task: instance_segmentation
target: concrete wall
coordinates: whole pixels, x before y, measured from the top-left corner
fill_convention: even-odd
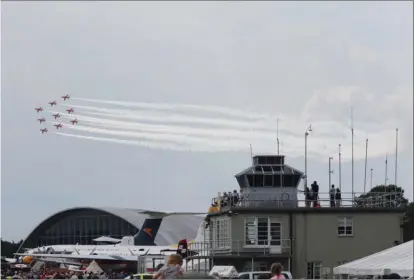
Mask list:
[[[394,213],[334,213],[330,214],[300,213],[294,215],[294,231],[295,235],[293,263],[295,269],[296,277],[306,277],[307,269],[307,262],[321,261],[323,267],[328,267],[332,270],[341,261],[351,261],[374,253],[393,246],[395,240],[402,241],[402,232],[400,228],[400,223],[402,214]],[[353,218],[353,236],[337,236],[338,218],[345,216]]]
[[[402,230],[400,226],[403,213],[379,212],[366,213],[351,211],[348,213],[345,211],[333,213],[326,212],[320,213],[314,211],[304,212],[300,212],[292,213],[293,245],[282,241],[282,245],[287,246],[293,246],[292,261],[292,273],[295,278],[307,278],[307,262],[322,262],[322,267],[329,267],[331,272],[328,278],[332,277],[333,268],[343,261],[348,262],[374,253],[393,246],[395,240],[402,242]],[[282,225],[282,239],[289,239],[290,213],[265,213],[255,214],[239,213],[239,214],[231,216],[230,231],[232,242],[231,252],[235,255],[248,255],[250,254],[258,256],[264,254],[264,249],[248,248],[243,247],[245,235],[245,218],[250,217],[265,218],[269,217],[279,219]],[[340,217],[349,217],[353,219],[353,236],[337,236],[338,220]],[[281,255],[275,255],[275,259],[281,258]]]

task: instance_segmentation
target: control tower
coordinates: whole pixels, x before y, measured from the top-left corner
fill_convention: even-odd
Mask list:
[[[285,157],[282,155],[258,155],[253,157],[253,165],[235,176],[242,191],[242,196],[244,203],[254,207],[266,206],[285,207],[298,207],[298,200],[297,189],[301,178],[304,178],[304,173],[285,164]]]

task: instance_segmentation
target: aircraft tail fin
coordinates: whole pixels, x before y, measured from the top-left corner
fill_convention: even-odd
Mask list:
[[[155,242],[155,238],[156,236],[162,221],[162,218],[147,218],[144,222],[140,230],[137,235],[134,236],[134,245],[139,246],[150,246],[157,245],[153,242]]]
[[[188,255],[188,244],[186,239],[182,239],[184,240],[180,240],[177,247],[177,254],[181,255],[181,256],[184,260]]]

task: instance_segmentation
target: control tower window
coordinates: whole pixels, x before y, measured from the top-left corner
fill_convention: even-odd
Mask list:
[[[278,175],[277,174],[273,175],[273,186],[277,187],[281,187],[282,185],[282,175]]]
[[[264,184],[264,179],[263,177],[265,176],[261,175],[254,175],[254,186],[258,187],[262,187]]]
[[[262,166],[263,172],[272,172],[272,167],[268,165],[264,165]]]
[[[291,176],[290,174],[288,175],[284,175],[284,186],[289,187],[293,187],[295,186],[293,180],[294,182],[294,178],[292,174]]]
[[[267,186],[273,186],[273,176],[271,175],[264,175],[264,185]]]
[[[273,165],[275,166],[271,166],[274,173],[275,172],[281,172],[282,171],[282,167],[277,165]]]
[[[246,175],[248,182],[248,183],[250,187],[253,186],[254,186],[254,179],[253,175]]]
[[[258,172],[263,172],[262,167],[263,166],[258,165],[260,166],[255,166],[255,171]]]

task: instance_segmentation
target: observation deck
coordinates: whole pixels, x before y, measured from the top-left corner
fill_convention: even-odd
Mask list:
[[[407,206],[402,192],[390,188],[390,191],[381,193],[362,193],[340,192],[340,198],[332,201],[329,193],[328,186],[319,186],[319,191],[315,203],[315,198],[311,199],[307,199],[303,190],[299,190],[298,187],[301,179],[305,177],[304,173],[286,164],[284,155],[261,155],[253,157],[252,166],[235,175],[237,181],[240,187],[240,197],[236,200],[232,197],[227,198],[225,202],[221,196],[213,198],[213,203],[217,201],[219,212],[233,210],[259,210],[257,209],[268,210],[276,209],[283,210],[303,210],[307,208],[329,209],[334,211],[340,208],[370,209],[383,208],[401,208]],[[327,190],[322,193],[321,190]]]

